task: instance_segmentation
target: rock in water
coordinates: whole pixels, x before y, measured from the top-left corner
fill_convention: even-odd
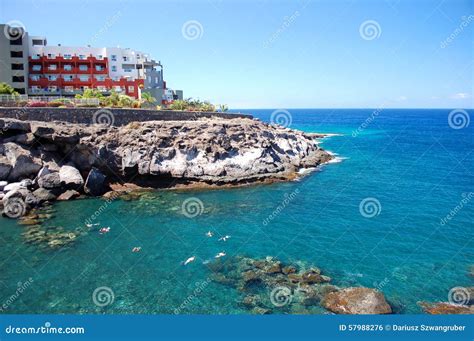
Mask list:
[[[54,201],[56,198],[56,196],[49,190],[45,188],[37,188],[33,193],[33,195],[37,198],[40,203],[48,201]]]
[[[89,194],[93,196],[98,196],[102,195],[105,191],[104,185],[105,183],[106,176],[101,173],[97,168],[92,168],[89,173],[85,183],[84,188],[85,193]]]
[[[383,294],[377,290],[363,287],[351,287],[326,294],[323,299],[322,304],[326,309],[338,314],[390,314],[392,311],[390,305],[387,303]]]
[[[76,188],[80,188],[84,183],[84,181],[79,171],[75,167],[67,165],[61,167],[59,173],[61,184],[68,186],[66,187]]]
[[[443,314],[474,314],[474,306],[460,305],[453,304],[446,302],[431,303],[425,302],[420,302],[418,303],[427,314],[432,314],[436,315]]]
[[[57,197],[57,200],[61,201],[65,201],[70,200],[76,198],[80,196],[80,193],[74,190],[67,190],[67,191],[61,194]]]

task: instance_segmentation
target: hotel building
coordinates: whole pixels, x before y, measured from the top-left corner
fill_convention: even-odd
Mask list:
[[[0,57],[2,61],[0,68],[0,82],[5,82],[11,85],[21,94],[57,96],[72,96],[87,89],[96,89],[108,95],[112,90],[139,99],[142,91],[150,92],[154,97],[167,103],[176,99],[182,99],[182,91],[167,89],[163,76],[163,66],[144,53],[127,48],[109,47],[98,48],[89,46],[85,47],[55,46],[48,45],[46,37],[31,36],[25,31],[12,38],[6,33],[11,31],[9,26],[0,25],[0,32],[4,32],[0,39]]]

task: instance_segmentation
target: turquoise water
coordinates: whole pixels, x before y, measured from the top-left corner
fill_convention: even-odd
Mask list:
[[[235,288],[207,281],[210,271],[204,263],[223,251],[227,258],[237,254],[255,257],[275,256],[284,261],[300,261],[320,267],[338,286],[361,285],[380,288],[398,313],[420,313],[416,301],[447,301],[449,290],[455,286],[473,286],[474,278],[468,274],[474,258],[474,200],[468,200],[446,224],[440,223],[474,188],[474,129],[472,124],[464,129],[452,129],[448,123],[449,110],[383,110],[356,136],[351,135],[371,114],[373,110],[291,110],[292,127],[310,132],[326,132],[342,134],[324,140],[323,147],[339,155],[344,161],[328,165],[297,182],[233,189],[191,192],[162,191],[148,194],[134,201],[116,200],[107,205],[101,198],[54,204],[55,215],[41,227],[59,226],[71,231],[81,228],[87,231],[67,247],[57,250],[26,243],[22,234],[28,228],[0,217],[0,302],[8,302],[7,313],[174,313],[178,307],[180,313],[249,313],[237,302],[243,297]],[[114,292],[114,303],[102,307],[93,303],[92,296],[95,288],[106,286]],[[203,204],[203,214],[190,218],[182,214],[182,203],[189,198],[198,198]],[[366,198],[376,198],[380,204],[379,215],[364,218],[358,206]],[[111,226],[110,233],[100,235],[98,227],[84,228],[85,221],[98,211],[99,226]],[[31,277],[33,281],[16,299],[7,299],[16,292],[19,282],[26,282]],[[255,116],[268,121],[273,110],[251,110]],[[195,255],[195,260],[184,266],[182,262]],[[218,241],[218,236],[232,236],[226,241]],[[141,247],[141,252],[132,252],[132,247]],[[205,236],[208,231],[215,233],[211,239]],[[287,197],[284,209],[277,210]]]

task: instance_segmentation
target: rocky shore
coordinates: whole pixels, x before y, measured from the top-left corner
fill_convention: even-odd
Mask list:
[[[261,259],[255,259],[247,257],[238,256],[222,261],[216,261],[207,265],[212,272],[211,280],[236,289],[243,295],[240,304],[254,314],[288,313],[295,314],[329,313],[342,314],[392,314],[392,309],[381,292],[375,289],[363,287],[355,287],[341,288],[332,284],[332,278],[323,274],[321,269],[313,265],[304,264],[297,262],[290,264],[286,264],[273,257],[268,257]]]
[[[82,196],[99,196],[113,189],[127,190],[131,187],[170,188],[184,186],[233,186],[261,182],[284,181],[296,178],[301,169],[315,167],[330,161],[333,157],[317,145],[317,138],[325,137],[267,124],[255,119],[245,118],[226,119],[222,118],[208,118],[192,121],[163,121],[133,122],[125,126],[88,125],[59,122],[22,121],[3,117],[0,121],[0,198],[4,215],[15,218],[23,215],[32,208],[46,202],[73,199]]]

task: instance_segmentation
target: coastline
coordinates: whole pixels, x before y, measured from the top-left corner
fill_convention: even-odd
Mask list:
[[[0,193],[5,215],[16,218],[25,214],[33,207],[57,200],[69,200],[86,197],[112,196],[111,192],[128,193],[135,190],[168,189],[178,190],[231,188],[298,180],[323,165],[331,163],[336,157],[319,146],[320,140],[336,134],[307,133],[265,123],[257,119],[236,116],[232,118],[217,117],[195,119],[188,121],[156,121],[132,122],[124,126],[89,125],[66,122],[24,121],[6,118],[0,119],[0,125],[2,129],[0,157]]]

